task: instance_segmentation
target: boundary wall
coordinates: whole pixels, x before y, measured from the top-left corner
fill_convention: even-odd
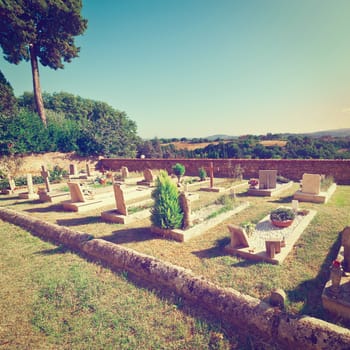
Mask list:
[[[179,295],[195,303],[195,305],[206,309],[218,316],[228,326],[233,326],[241,330],[243,334],[254,333],[256,337],[280,344],[282,349],[318,349],[331,350],[350,349],[350,330],[312,317],[290,315],[257,299],[241,293],[231,288],[223,288],[199,276],[194,275],[192,271],[157,259],[151,256],[139,253],[131,249],[100,239],[94,239],[91,235],[42,221],[10,209],[0,208],[0,219],[13,223],[44,239],[63,244],[86,257],[101,261],[112,269],[125,270],[145,281],[153,283],[158,289],[169,288]]]
[[[311,160],[290,159],[286,160],[282,159],[185,159],[181,158],[157,159],[101,158],[98,167],[102,167],[106,170],[112,170],[117,171],[123,166],[127,167],[129,171],[142,171],[147,168],[154,169],[166,169],[168,173],[172,173],[172,166],[177,163],[183,164],[186,168],[186,175],[194,176],[198,176],[198,169],[204,166],[209,176],[209,171],[210,163],[213,162],[214,170],[214,177],[232,177],[234,173],[235,169],[238,165],[242,168],[244,178],[258,177],[259,170],[277,170],[278,174],[294,181],[299,181],[304,173],[323,174],[328,176],[332,176],[337,184],[346,185],[350,185],[350,160],[330,160],[326,159],[318,160],[313,159]]]

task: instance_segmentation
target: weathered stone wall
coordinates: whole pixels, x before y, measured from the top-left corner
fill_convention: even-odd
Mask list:
[[[153,283],[160,288],[165,287],[170,288],[180,295],[193,301],[198,305],[218,315],[221,319],[248,334],[254,332],[255,336],[259,336],[263,339],[272,339],[281,344],[281,348],[288,349],[349,349],[350,343],[350,330],[310,317],[296,317],[276,310],[260,300],[242,294],[231,288],[222,288],[208,281],[204,278],[196,276],[189,270],[162,261],[155,258],[115,244],[99,239],[93,239],[90,235],[41,221],[9,209],[0,208],[0,218],[18,225],[41,237],[66,245],[92,258],[100,260],[112,268],[121,269],[128,271],[142,279]]]
[[[214,177],[229,177],[238,165],[244,170],[243,174],[244,178],[258,177],[259,170],[277,170],[278,175],[284,176],[292,180],[297,181],[301,180],[303,173],[312,173],[330,175],[334,177],[336,183],[341,184],[350,184],[350,160],[291,160],[269,159],[129,159],[105,158],[100,160],[99,165],[108,170],[120,170],[121,166],[125,166],[131,171],[142,171],[146,168],[157,169],[164,169],[171,173],[173,164],[182,163],[186,168],[186,175],[198,176],[198,169],[203,166],[209,175],[210,162],[213,162],[214,168]]]

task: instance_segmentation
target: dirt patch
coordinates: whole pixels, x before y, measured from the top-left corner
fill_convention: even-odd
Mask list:
[[[98,162],[98,157],[84,157],[78,156],[73,152],[68,153],[52,152],[42,154],[33,154],[24,156],[20,156],[22,163],[20,168],[16,176],[26,175],[24,174],[29,173],[36,175],[40,175],[41,167],[43,165],[45,165],[47,169],[52,169],[56,164],[69,172],[69,164],[77,164],[78,171],[86,169],[86,163],[88,162],[91,170],[95,170],[96,166]]]

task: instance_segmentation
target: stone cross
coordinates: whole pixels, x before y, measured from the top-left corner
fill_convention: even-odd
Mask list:
[[[81,187],[79,183],[73,182],[67,182],[68,185],[71,197],[71,200],[73,203],[78,202],[86,202],[86,200]]]
[[[190,201],[186,195],[185,192],[181,192],[179,198],[179,203],[181,208],[183,212],[183,223],[182,227],[184,230],[190,227],[192,223],[191,220],[191,205]]]
[[[122,179],[124,179],[128,177],[129,176],[129,172],[127,167],[123,166],[121,168],[121,173]]]
[[[120,184],[116,183],[113,185],[115,198],[116,203],[116,207],[118,214],[127,216],[128,214],[126,203],[125,201],[123,189],[122,189]]]
[[[320,192],[321,176],[318,174],[310,174],[304,173],[302,179],[302,192],[305,193],[314,194],[318,195]]]
[[[41,175],[44,179],[45,184],[46,188],[47,193],[48,192],[52,191],[51,190],[49,179],[49,172],[43,164],[42,166],[41,169],[42,167]]]
[[[210,162],[210,188],[213,188],[214,170],[213,163],[214,162]]]
[[[34,194],[34,189],[33,185],[32,176],[29,172],[27,175],[27,185],[28,193],[29,195]]]
[[[272,189],[276,188],[277,178],[277,170],[259,170],[259,189]]]
[[[344,259],[342,264],[345,272],[350,272],[350,226],[347,226],[342,232],[342,244],[344,248]]]
[[[74,176],[77,175],[78,171],[77,173],[77,168],[76,164],[70,164],[69,167],[69,174]]]

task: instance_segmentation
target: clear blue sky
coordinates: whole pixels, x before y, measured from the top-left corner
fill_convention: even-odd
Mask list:
[[[241,135],[286,132],[306,132],[350,127],[350,0],[100,0],[84,0],[83,5],[83,16],[89,20],[87,32],[76,40],[81,49],[80,55],[62,70],[56,71],[40,66],[42,90],[50,93],[64,91],[87,98],[103,101],[126,113],[137,124],[139,135],[144,138],[161,137],[203,137],[215,134]],[[32,89],[30,64],[11,65],[1,58],[0,68],[13,87],[17,96]]]

